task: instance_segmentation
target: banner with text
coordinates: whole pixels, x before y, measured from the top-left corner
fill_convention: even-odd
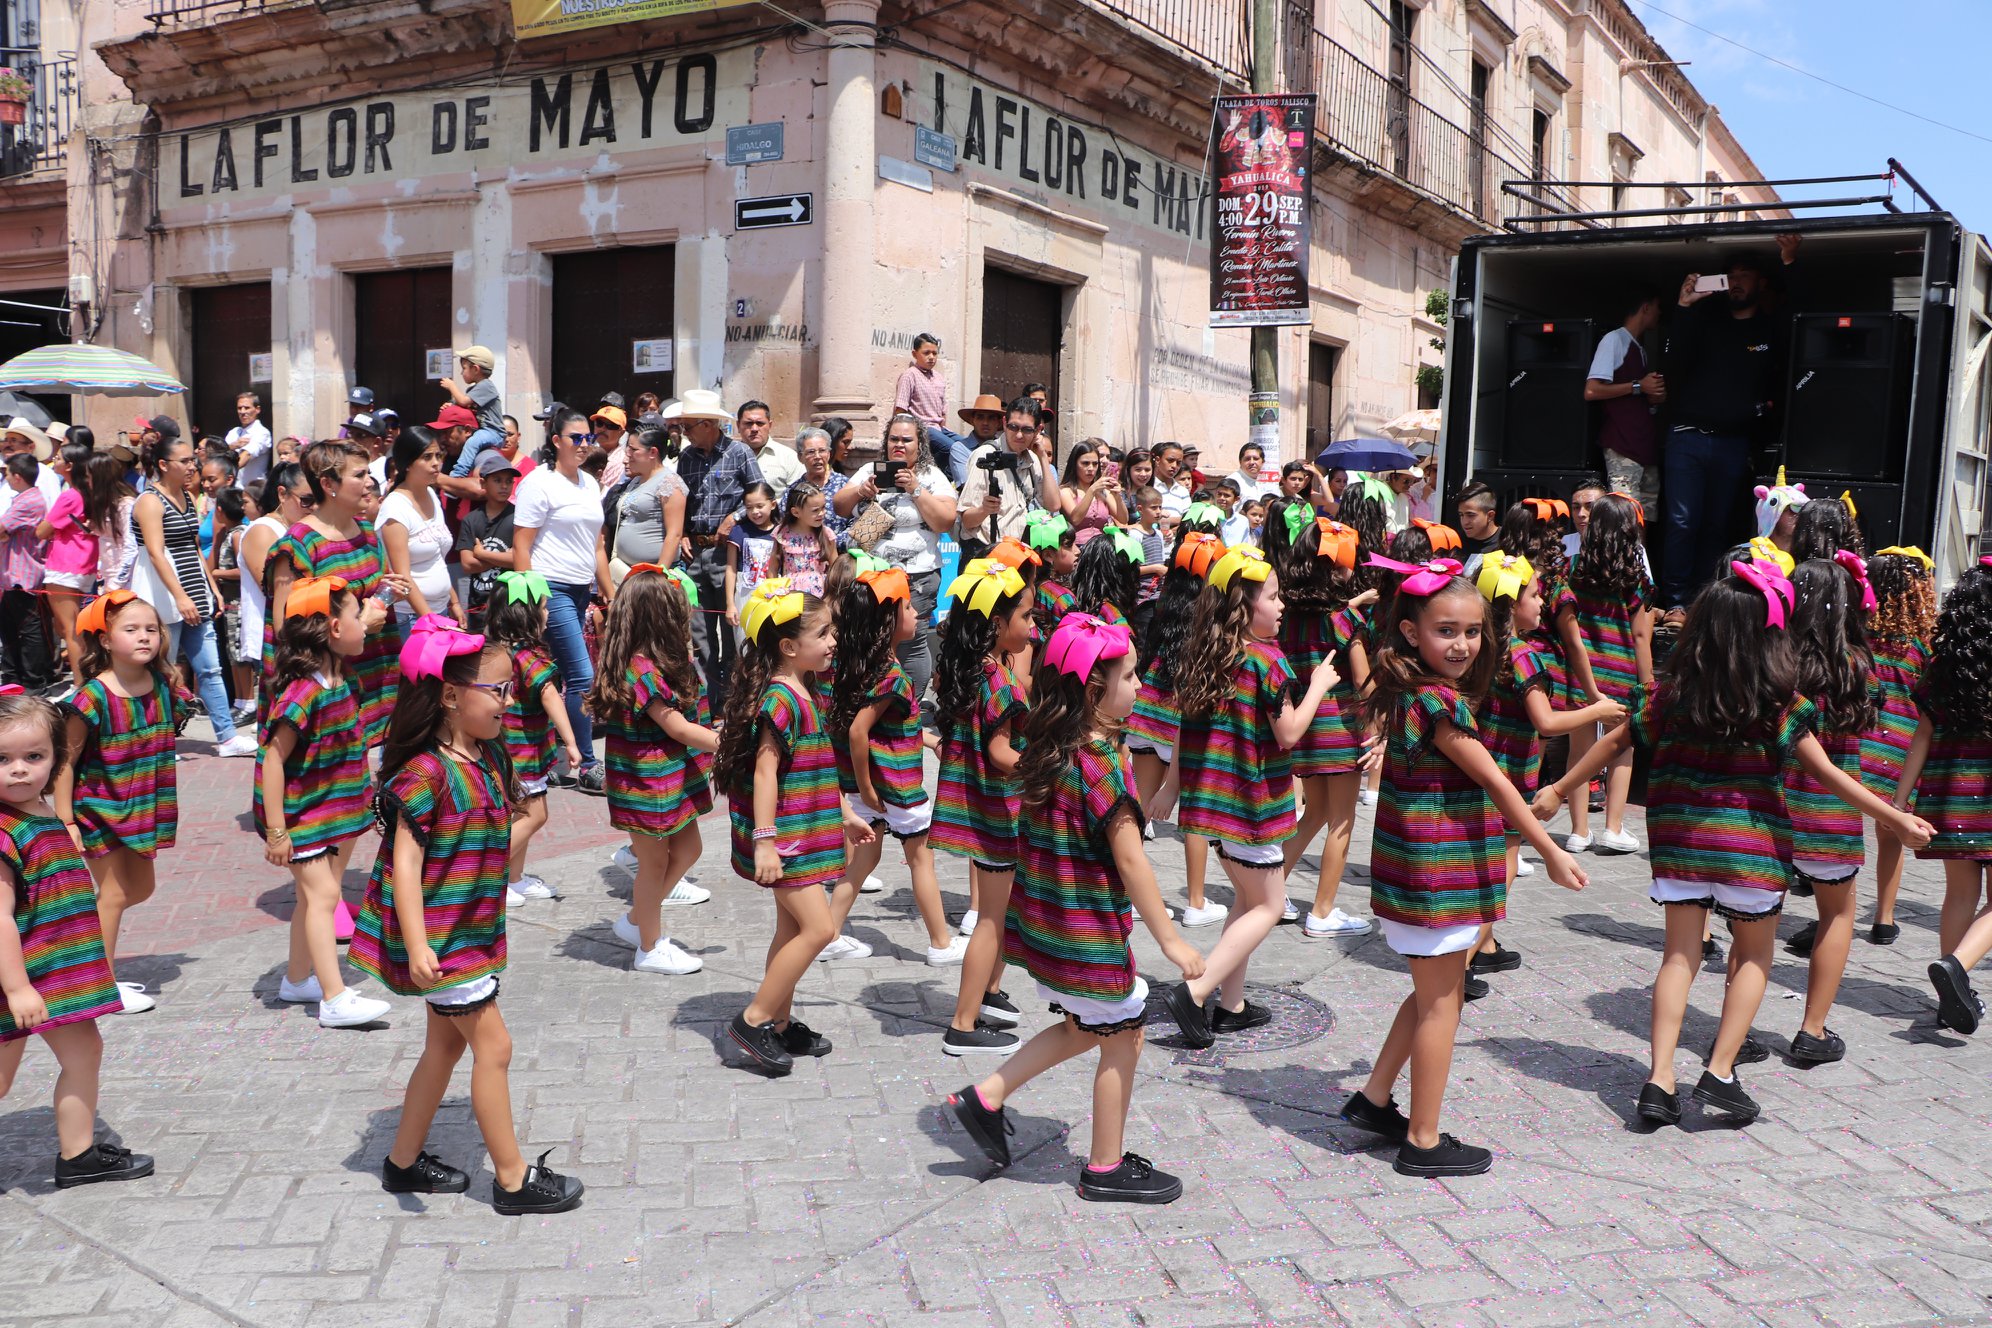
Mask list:
[[[617,23],[673,17],[747,4],[754,0],[512,0],[515,34],[520,40]]]
[[[1310,175],[1316,97],[1311,94],[1252,94],[1217,98],[1213,127],[1215,174],[1210,323],[1213,327],[1309,324]]]

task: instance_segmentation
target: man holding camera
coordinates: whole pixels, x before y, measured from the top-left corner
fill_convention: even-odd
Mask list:
[[[1022,538],[1030,511],[1044,508],[1057,513],[1062,507],[1050,442],[1039,434],[1039,403],[1028,397],[1019,397],[1006,407],[1002,435],[973,449],[959,499],[959,525],[964,561],[1004,537]]]

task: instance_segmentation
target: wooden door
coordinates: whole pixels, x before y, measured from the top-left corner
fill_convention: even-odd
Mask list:
[[[256,391],[262,399],[264,424],[273,428],[269,383],[251,383],[250,356],[269,355],[272,349],[272,289],[268,282],[194,288],[191,292],[192,337],[191,374],[187,406],[193,426],[192,438],[222,437],[237,424],[235,401],[243,391]]]
[[[1007,402],[1022,394],[1027,384],[1042,383],[1049,389],[1049,403],[1055,412],[1062,404],[1058,374],[1063,338],[1063,287],[990,266],[984,272],[981,382],[960,388],[964,403],[983,392],[995,393]]]
[[[356,275],[355,279],[356,343],[352,360],[356,384],[373,390],[376,406],[395,409],[403,424],[428,424],[449,398],[427,374],[427,351],[453,349],[453,317],[452,272],[448,266]],[[453,358],[447,363],[447,376],[455,377],[458,368]]]
[[[553,257],[553,333],[551,390],[555,399],[584,412],[592,411],[609,391],[621,393],[626,405],[647,390],[666,402],[675,396],[675,352],[668,368],[659,367],[658,346],[671,347],[675,328],[675,256],[673,245],[600,250]],[[646,343],[644,367],[637,368],[636,344]]]

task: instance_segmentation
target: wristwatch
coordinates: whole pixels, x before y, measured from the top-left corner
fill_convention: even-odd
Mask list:
[[[1635,396],[1639,396],[1643,395],[1643,385],[1639,380],[1634,380],[1631,384],[1631,395]]]

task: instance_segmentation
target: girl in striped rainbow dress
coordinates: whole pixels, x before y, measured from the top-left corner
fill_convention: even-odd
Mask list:
[[[115,589],[96,597],[77,614],[75,628],[81,650],[80,667],[89,679],[66,704],[65,748],[71,758],[55,783],[55,808],[92,871],[107,962],[114,968],[123,912],[154,894],[156,853],[175,843],[178,815],[175,745],[178,708],[162,658],[164,633],[154,609],[128,589]],[[153,1009],[156,1001],[136,982],[118,983],[125,1014]]]
[[[1034,616],[1040,640],[1046,639],[1060,617],[1073,608],[1074,598],[1069,584],[1076,570],[1079,554],[1074,529],[1062,514],[1034,510],[1027,519],[1024,540],[1030,550],[1038,554],[1043,564],[1036,583]]]
[[[281,611],[275,660],[256,771],[255,824],[265,840],[265,861],[290,869],[296,887],[288,963],[277,993],[285,1003],[319,1003],[319,1025],[329,1028],[359,1027],[379,1019],[391,1009],[387,1002],[363,996],[341,979],[334,928],[335,908],[343,902],[340,883],[355,841],[369,827],[367,754],[359,701],[344,670],[346,662],[360,657],[367,644],[360,599],[342,577],[308,577],[291,584]]]
[[[1869,785],[1886,798],[1895,794],[1920,717],[1915,697],[1927,661],[1936,618],[1932,560],[1918,548],[1894,546],[1877,553],[1868,563],[1869,580],[1877,596],[1877,607],[1869,623],[1869,637],[1880,694],[1878,719],[1862,742],[1862,769]],[[1900,936],[1894,915],[1905,863],[1902,846],[1886,828],[1877,824],[1877,887],[1874,917],[1868,936],[1871,945],[1892,945]]]
[[[737,875],[771,889],[776,905],[776,924],[763,979],[746,1008],[729,1024],[728,1035],[767,1075],[790,1074],[796,1055],[827,1056],[832,1044],[791,1015],[796,986],[838,931],[825,886],[856,893],[845,871],[845,847],[873,841],[872,827],[843,806],[830,732],[814,700],[813,676],[832,663],[838,639],[823,601],[792,590],[785,578],[759,582],[739,612],[744,647],[731,680],[712,779],[729,799],[732,866]]]
[[[1504,918],[1508,884],[1502,821],[1517,828],[1542,855],[1551,881],[1581,890],[1587,877],[1530,817],[1528,806],[1485,745],[1471,703],[1486,692],[1501,661],[1488,642],[1489,607],[1453,561],[1443,559],[1406,572],[1386,612],[1364,699],[1368,716],[1386,741],[1372,852],[1372,906],[1389,946],[1408,961],[1414,990],[1400,1006],[1367,1080],[1340,1109],[1343,1120],[1399,1143],[1395,1171],[1421,1177],[1480,1174],[1491,1166],[1492,1154],[1438,1130],[1470,958],[1485,927]],[[1410,1071],[1410,1116],[1398,1110],[1391,1092],[1408,1064]]]
[[[1080,612],[1065,615],[1048,639],[1034,677],[1019,769],[1022,803],[1016,881],[1005,931],[1005,958],[1028,972],[1060,1022],[1039,1032],[987,1078],[950,1096],[947,1102],[979,1147],[1000,1166],[1010,1162],[1005,1101],[1026,1082],[1067,1061],[1098,1049],[1090,1155],[1076,1186],[1082,1199],[1106,1202],[1169,1203],[1182,1194],[1181,1182],[1123,1146],[1132,1081],[1142,1046],[1147,988],[1129,947],[1135,909],[1186,981],[1201,975],[1204,960],[1171,923],[1143,848],[1142,821],[1127,757],[1118,740],[1120,726],[1132,710],[1137,687],[1130,630]]]
[[[605,788],[612,826],[627,833],[637,861],[630,909],[613,922],[616,937],[633,948],[633,970],[679,976],[700,971],[704,964],[662,932],[662,904],[703,851],[697,818],[713,806],[705,755],[717,747],[718,736],[705,721],[704,688],[692,656],[690,613],[696,609],[696,588],[685,574],[641,563],[631,570],[611,604],[594,683],[585,704],[607,733]]]
[[[65,767],[63,721],[58,708],[13,686],[0,689],[0,993],[0,1100],[11,1090],[30,1033],[40,1034],[61,1066],[54,1090],[54,1115],[58,1142],[55,1181],[58,1188],[144,1177],[153,1172],[152,1159],[94,1139],[102,1045],[96,1019],[121,1012],[122,1003],[108,963],[89,875],[65,826],[45,799],[58,771]]]
[[[566,1212],[580,1203],[582,1183],[549,1170],[545,1154],[531,1167],[523,1160],[513,1122],[507,1073],[513,1044],[497,1002],[507,955],[505,904],[511,821],[521,793],[502,742],[503,714],[514,683],[512,655],[504,646],[427,616],[413,627],[400,653],[401,682],[382,757],[377,808],[383,834],[351,949],[351,960],[397,995],[422,997],[428,1009],[425,1045],[408,1081],[396,1137],[382,1165],[382,1188],[391,1193],[462,1193],[469,1177],[422,1148],[465,1047],[472,1053],[471,1103],[494,1170],[492,1205],[502,1215]]]
[[[1270,1021],[1269,1011],[1246,1000],[1243,989],[1248,958],[1279,923],[1285,910],[1283,845],[1297,823],[1290,751],[1303,736],[1338,674],[1331,662],[1323,661],[1301,689],[1277,643],[1283,609],[1277,575],[1257,547],[1232,547],[1212,564],[1176,674],[1176,696],[1182,715],[1177,750],[1180,791],[1179,825],[1184,832],[1213,839],[1238,900],[1201,976],[1172,989],[1168,999],[1192,1046],[1209,1047],[1215,1033],[1243,1031]],[[1215,1010],[1207,1003],[1215,992],[1221,997]]]
[[[503,739],[522,793],[520,809],[512,824],[508,866],[507,907],[518,907],[529,900],[555,898],[554,890],[541,878],[525,871],[530,842],[548,823],[547,789],[554,764],[554,738],[558,736],[571,769],[580,769],[582,758],[564,702],[559,674],[545,641],[549,584],[541,573],[514,570],[498,573],[484,621],[486,638],[508,650],[514,664],[514,689],[504,714]]]

